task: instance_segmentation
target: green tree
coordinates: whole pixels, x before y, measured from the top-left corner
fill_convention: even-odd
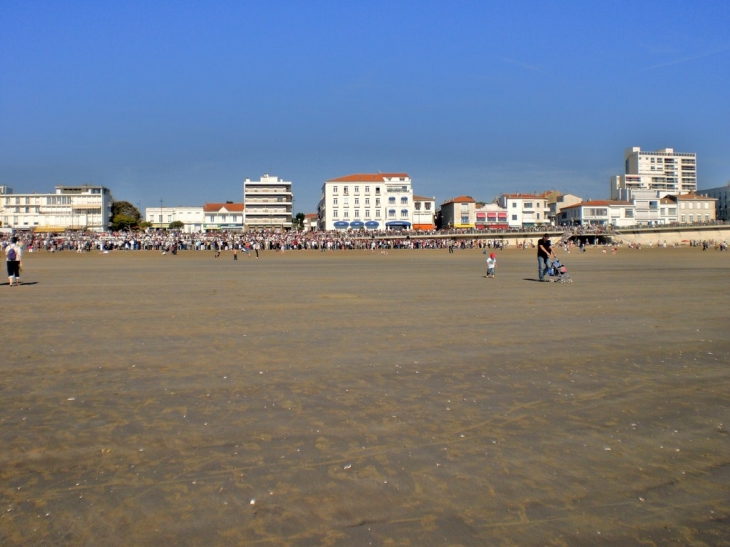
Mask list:
[[[169,224],[169,229],[180,229],[184,228],[184,222],[178,220]]]
[[[303,213],[299,212],[292,218],[292,222],[293,228],[298,229],[302,229],[304,226],[305,215]]]
[[[111,230],[130,230],[136,228],[141,220],[141,215],[138,209],[133,205],[126,201],[115,201],[112,205],[112,211]]]

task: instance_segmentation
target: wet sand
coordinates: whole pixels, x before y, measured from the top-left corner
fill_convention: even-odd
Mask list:
[[[575,283],[537,283],[535,251],[498,251],[497,279],[486,279],[481,251],[392,251],[386,256],[364,252],[264,252],[260,260],[185,251],[177,256],[142,253],[25,255],[24,287],[0,286],[2,349],[0,385],[0,545],[120,545],[446,546],[730,545],[730,253],[684,248],[561,255]]]

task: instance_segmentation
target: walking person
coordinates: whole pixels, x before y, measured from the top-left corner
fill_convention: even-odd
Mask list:
[[[546,233],[539,241],[537,246],[538,250],[537,254],[538,260],[538,274],[540,282],[548,281],[544,277],[548,270],[550,263],[550,258],[556,258],[549,239],[549,234]]]
[[[9,282],[9,286],[20,286],[20,272],[22,265],[22,249],[17,243],[17,238],[12,236],[11,243],[5,248],[7,271]]]
[[[496,259],[496,255],[494,253],[490,253],[489,257],[486,260],[487,267],[487,271],[486,278],[495,278],[495,271],[497,263]]]

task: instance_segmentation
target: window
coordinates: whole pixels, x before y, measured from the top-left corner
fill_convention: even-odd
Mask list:
[[[686,222],[686,219],[685,214],[682,214],[681,217],[681,222],[684,223]]]
[[[380,198],[376,198],[376,204],[374,205],[379,206],[381,205],[381,201]]]
[[[512,219],[513,221],[517,221],[517,215],[512,215]]]
[[[381,218],[381,211],[382,210],[378,209],[376,211],[375,217],[377,218]]]
[[[209,222],[211,222],[211,223],[215,221],[215,215],[209,215]]]
[[[370,188],[369,186],[365,186],[365,193],[369,193],[370,192]]]
[[[517,203],[516,202],[512,202],[512,207],[515,208],[517,207]]]
[[[357,198],[354,198],[354,205],[359,205],[359,198],[355,197]]]
[[[359,209],[355,209],[354,212],[354,216],[356,219],[360,218],[360,213]]]
[[[469,224],[469,216],[467,215],[462,215],[461,218],[461,224]]]
[[[376,187],[375,189],[375,193],[376,195],[380,195],[381,192],[380,187]]]
[[[430,202],[426,202],[425,204],[425,208],[428,212],[431,208],[431,204]]]
[[[415,202],[414,205],[415,210],[420,211],[421,209],[421,202]]]
[[[408,210],[406,209],[402,209],[401,212],[401,218],[407,218],[408,216]]]
[[[533,207],[533,203],[531,202],[525,202],[523,206],[523,209],[532,209]]]
[[[389,204],[395,204],[396,200],[397,199],[393,196],[390,196],[388,199]]]
[[[333,218],[337,219],[338,217],[338,211],[337,209],[333,209]]]
[[[688,209],[693,209],[693,205],[695,205],[691,202],[689,202],[688,205]]]
[[[338,187],[336,186],[331,187],[333,188],[333,193],[336,193],[334,194],[338,193]]]
[[[396,212],[395,209],[390,209],[388,212],[388,216],[391,217],[395,217]]]
[[[406,196],[402,197],[401,198],[401,204],[405,205],[406,204],[408,203],[408,197],[404,197]]]
[[[349,191],[349,187],[344,185],[343,190],[344,195],[348,195]]]
[[[344,218],[349,218],[349,211],[344,211]]]
[[[365,211],[365,218],[370,218],[370,211],[371,210],[367,209]]]
[[[537,220],[540,220],[540,213],[537,213],[536,216]]]
[[[689,221],[690,223],[694,221],[694,216],[695,215],[691,214],[689,216]]]
[[[365,198],[365,203],[366,207],[368,205],[370,205],[370,198]]]
[[[634,210],[632,209],[625,209],[625,213],[624,214],[625,218],[633,218],[634,216]]]
[[[359,193],[359,186],[355,186],[354,189],[354,193]]]
[[[709,221],[710,220],[710,216],[709,214],[705,214],[705,221]]]
[[[338,205],[338,198],[333,198],[333,205]]]

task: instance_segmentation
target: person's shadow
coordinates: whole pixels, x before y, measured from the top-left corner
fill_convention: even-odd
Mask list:
[[[25,286],[34,285],[38,284],[37,280],[33,282],[21,282],[19,286]],[[5,282],[7,283],[3,283],[3,285],[8,286],[10,285],[9,282]]]

